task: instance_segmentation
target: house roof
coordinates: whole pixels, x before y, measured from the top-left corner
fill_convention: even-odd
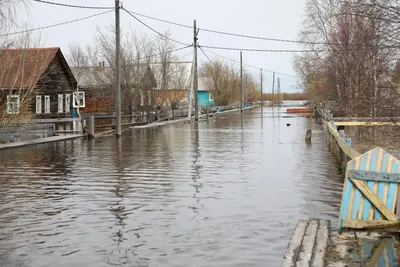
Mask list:
[[[53,47],[49,48],[45,48],[9,49],[0,50],[0,88],[31,88],[35,87],[39,80],[45,73],[49,65],[55,57],[58,57],[64,70],[67,75],[72,86],[76,86],[76,81],[59,47]]]

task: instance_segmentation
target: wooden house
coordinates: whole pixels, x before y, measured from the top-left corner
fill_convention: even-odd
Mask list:
[[[10,117],[17,117],[29,119],[41,119],[64,118],[71,116],[73,94],[76,89],[77,83],[75,78],[66,60],[61,51],[57,46],[52,48],[7,49],[0,50],[0,114],[2,119],[6,119]]]
[[[85,98],[84,105],[80,107],[80,112],[87,113],[113,113],[115,110],[115,69],[111,67],[106,67],[101,64],[96,67],[81,67],[71,68],[78,82],[79,93]],[[149,66],[124,66],[121,71],[121,109],[124,114],[129,114],[133,111],[138,112],[148,112],[154,110],[155,101],[154,98],[154,90],[157,86],[152,70]]]

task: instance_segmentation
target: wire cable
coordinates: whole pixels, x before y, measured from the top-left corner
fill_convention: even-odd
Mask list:
[[[244,48],[228,47],[212,46],[202,45],[202,47],[212,49],[225,50],[236,51],[240,51],[259,52],[269,52],[288,53],[294,53],[317,52],[321,52],[326,50],[293,50],[273,49],[262,49]]]
[[[237,33],[227,32],[216,30],[204,28],[199,27],[199,30],[212,33],[237,37],[252,39],[259,40],[292,43],[298,44],[319,45],[340,46],[344,44],[337,43],[321,42],[304,41],[276,38],[257,36],[248,35]],[[143,14],[136,12],[128,11],[139,16],[165,23],[181,27],[193,29],[193,27],[189,25],[174,22],[154,17]],[[375,17],[365,16],[374,19],[380,19],[384,20],[385,19]],[[382,48],[397,48],[393,47],[387,46]],[[345,15],[345,13],[342,13],[337,16]],[[354,15],[360,15],[358,14],[351,14]],[[356,44],[351,46],[357,46]],[[392,21],[394,23],[396,22]]]
[[[9,33],[1,34],[0,37],[8,36],[25,33],[34,31],[46,29],[56,27],[81,21],[88,19],[105,14],[111,12],[112,12],[112,10],[108,10],[110,11],[107,11],[92,15],[64,22],[51,25],[44,26],[36,28],[28,29],[26,30]]]
[[[56,2],[52,2],[43,0],[32,0],[32,1],[41,3],[46,4],[61,6],[66,7],[76,8],[91,9],[115,9],[115,7],[111,7],[93,6],[89,6],[73,5],[60,3]]]
[[[183,47],[182,47],[171,50],[161,53],[155,54],[140,58],[136,59],[126,60],[128,62],[137,61],[145,59],[147,59],[162,55],[165,53],[170,53],[186,49],[187,48],[192,47],[192,45],[188,45]],[[192,50],[191,54],[193,52]],[[145,64],[144,62],[143,64]]]
[[[136,20],[143,25],[152,31],[165,38],[176,43],[183,45],[189,45],[189,44],[178,41],[171,38],[157,31],[148,25],[143,22],[127,10],[125,8],[121,8]]]
[[[240,64],[240,62],[236,60],[226,57],[211,51],[205,49],[203,50],[207,51],[207,52],[224,59],[229,60],[236,63]],[[296,78],[297,78],[296,76],[287,74],[274,71],[262,68],[263,72],[274,73],[279,74],[285,76]],[[261,68],[256,66],[243,63],[243,65],[259,70]]]

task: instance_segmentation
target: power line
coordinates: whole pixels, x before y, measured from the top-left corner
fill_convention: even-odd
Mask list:
[[[157,31],[148,25],[143,22],[127,10],[123,8],[121,8],[125,11],[131,16],[135,19],[140,23],[152,31],[165,38],[176,43],[183,45],[189,45],[189,44],[178,41],[171,38]]]
[[[171,50],[164,52],[156,54],[151,55],[136,59],[126,60],[126,62],[138,61],[140,60],[147,59],[162,55],[166,53],[170,53],[186,49],[187,48],[192,47],[192,45],[188,45],[183,47],[182,47]]]
[[[110,7],[96,6],[89,6],[73,5],[60,3],[56,2],[52,2],[43,0],[31,0],[33,1],[41,3],[55,5],[59,6],[75,8],[92,9],[114,9],[114,7]]]
[[[214,63],[208,56],[204,51],[202,48],[202,47],[199,46],[200,49],[204,55],[209,61],[213,66],[221,71],[221,69],[214,64]]]
[[[340,46],[344,44],[339,43],[319,42],[305,41],[295,40],[276,38],[257,36],[248,35],[237,33],[227,32],[216,30],[204,28],[198,28],[199,30],[212,33],[231,36],[251,39],[269,41],[281,42],[290,43],[300,44],[317,45]],[[158,18],[150,16],[136,12],[130,11],[131,13],[150,19],[169,24],[181,27],[188,28],[192,28],[192,26],[180,23],[178,23]],[[378,19],[387,20],[382,18],[373,17],[365,15],[364,17],[366,17],[374,19]],[[346,15],[346,13],[341,13],[336,16]],[[349,44],[352,46],[357,46],[357,44]],[[390,46],[382,48],[391,48]],[[362,15],[356,14],[351,15],[357,15],[361,16]],[[396,21],[391,21],[394,22]],[[392,47],[395,48],[397,47]]]
[[[182,24],[174,22],[169,21],[167,20],[161,19],[154,17],[142,14],[137,12],[129,11],[130,13],[147,18],[158,21],[169,24],[182,27],[187,28],[193,29],[193,26]]]
[[[84,17],[77,19],[64,22],[51,25],[44,26],[36,28],[29,29],[21,31],[9,33],[1,34],[0,37],[9,36],[24,33],[30,32],[38,30],[42,30],[44,29],[51,28],[68,24],[84,20],[98,16],[108,13],[113,11],[114,10],[110,10],[108,11],[107,11],[92,15]]]
[[[275,52],[282,53],[293,53],[300,52],[298,53],[313,52],[321,52],[325,50],[293,50],[273,49],[263,49],[243,48],[229,47],[211,46],[207,46],[203,45],[201,46],[206,48],[213,49],[223,50],[240,51],[259,52],[272,52],[277,53]]]
[[[240,64],[240,62],[236,60],[229,58],[213,52],[208,50],[206,50],[207,52],[217,56],[236,63]],[[278,74],[290,77],[296,78],[296,76],[287,74],[274,71],[266,69],[263,68],[263,72],[267,72],[272,73],[274,72]],[[258,70],[261,68],[259,67],[243,63],[244,66],[246,66],[257,69]]]

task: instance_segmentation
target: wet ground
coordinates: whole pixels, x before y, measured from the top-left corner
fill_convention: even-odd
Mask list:
[[[0,152],[0,262],[5,266],[28,266],[32,267],[57,266],[279,266],[292,232],[298,220],[311,218],[330,219],[336,225],[343,182],[335,158],[329,153],[322,129],[310,119],[302,117],[286,117],[285,108],[265,108],[263,114],[257,109],[248,110],[243,113],[229,113],[198,123],[172,125],[158,128],[126,131],[118,141],[112,136],[100,137],[93,141],[77,140],[19,148]],[[312,145],[307,145],[304,140],[308,128],[313,130]]]

